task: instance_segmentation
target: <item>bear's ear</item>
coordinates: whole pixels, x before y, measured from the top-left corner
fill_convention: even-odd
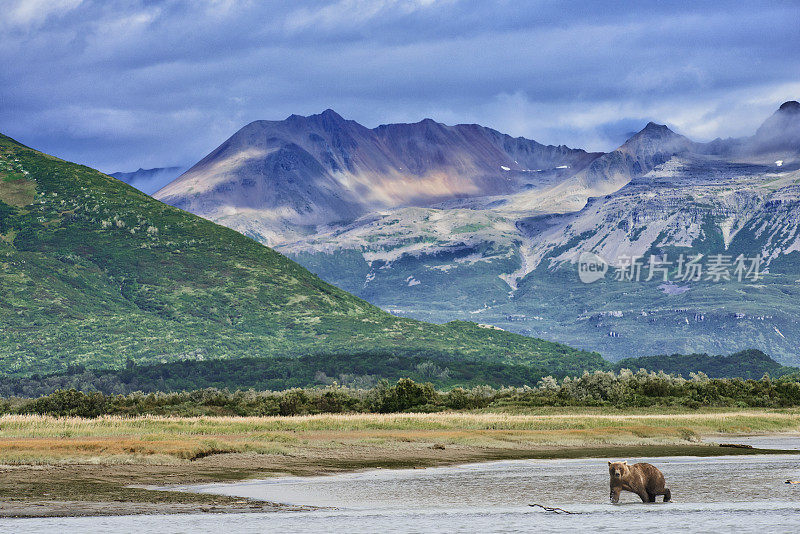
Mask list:
[[[628,465],[627,461],[623,461],[623,465]]]
[[[608,465],[611,466],[612,462],[610,461],[608,461]]]

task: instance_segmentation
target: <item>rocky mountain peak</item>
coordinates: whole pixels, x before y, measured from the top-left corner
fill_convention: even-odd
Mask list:
[[[629,154],[636,158],[648,158],[653,155],[660,154],[666,156],[691,150],[694,147],[692,141],[682,135],[676,133],[665,125],[649,122],[643,129],[625,142],[618,150]]]
[[[333,109],[328,108],[320,113],[306,116],[302,115],[293,114],[286,118],[286,122],[295,123],[322,122],[325,123],[343,123],[347,121]],[[263,121],[255,121],[259,123]]]
[[[340,121],[344,122],[346,120],[333,109],[328,108],[318,115],[318,116],[323,119],[330,121]]]
[[[796,101],[786,101],[779,107],[779,111],[785,113],[791,113],[795,114],[800,113],[800,102]]]
[[[671,130],[670,128],[663,124],[658,124],[651,121],[640,131],[628,140],[626,143],[634,140],[643,138],[656,139],[660,139],[672,137],[683,137]]]
[[[663,124],[659,124],[652,121],[649,121],[643,130],[644,131],[670,131],[668,127],[667,126]]]
[[[592,190],[595,195],[604,195],[619,189],[635,177],[644,175],[655,167],[669,160],[672,156],[692,151],[696,147],[691,140],[674,132],[665,125],[652,122],[648,122],[646,126],[617,149],[594,160],[589,166],[584,176],[578,175],[584,186]]]
[[[797,155],[800,151],[800,103],[796,101],[787,101],[780,106],[778,110],[760,126],[751,142],[753,153],[789,152]],[[786,159],[789,154],[781,154],[782,159]]]

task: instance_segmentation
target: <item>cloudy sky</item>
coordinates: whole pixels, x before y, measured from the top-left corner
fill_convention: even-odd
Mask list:
[[[0,131],[38,149],[109,172],[194,163],[245,124],[256,119],[281,119],[293,113],[310,114],[331,108],[370,127],[389,122],[413,122],[428,117],[446,123],[475,122],[543,142],[603,150],[612,149],[651,119],[697,139],[748,135],[785,100],[800,98],[800,1],[696,2],[593,2],[413,0],[263,1],[208,0],[202,1],[2,0],[4,16],[0,17]]]

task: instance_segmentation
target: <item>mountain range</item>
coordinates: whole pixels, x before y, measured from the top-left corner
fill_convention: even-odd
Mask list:
[[[369,129],[330,110],[307,117],[293,115],[282,121],[258,121],[248,124],[177,179],[156,193],[154,197],[167,203],[226,225],[267,244],[278,244],[315,233],[327,226],[350,222],[383,210],[415,206],[429,206],[446,201],[511,194],[559,180],[562,176],[584,168],[598,155],[562,146],[547,146],[522,138],[514,138],[476,124],[448,126],[427,119],[415,124],[391,124]]]
[[[800,104],[790,100],[779,107],[752,136],[696,142],[652,121],[618,148],[605,154],[515,138],[478,125],[443,125],[428,119],[412,124],[391,124],[369,129],[330,110],[307,117],[293,115],[282,121],[256,121],[246,126],[154,196],[163,201],[239,231],[288,255],[327,281],[397,315],[437,322],[467,319],[600,352],[613,359],[669,352],[731,353],[746,347],[761,349],[787,364],[799,364],[800,329],[797,281],[800,277]],[[593,284],[581,284],[576,271],[582,252],[592,252],[616,269],[630,256],[671,260],[669,279],[633,282],[607,277]],[[756,280],[674,280],[679,256],[760,257]]]
[[[152,194],[171,182],[187,169],[183,167],[162,167],[160,168],[140,169],[130,172],[120,172],[110,173],[109,175],[134,187],[147,194]]]
[[[607,367],[600,355],[467,322],[436,325],[394,316],[326,282],[284,256],[232,230],[157,201],[130,186],[93,169],[48,156],[0,134],[0,375],[19,377],[64,372],[80,368],[139,368],[176,361],[194,363],[245,358],[282,358],[277,372],[286,380],[297,367],[292,362],[303,357],[303,374],[312,376],[323,367],[334,378],[343,364],[352,378],[364,373],[361,368],[368,364],[407,374],[419,369],[444,375],[450,366],[477,366],[503,377],[510,368],[519,380],[535,382],[543,374],[562,375]],[[243,368],[232,366],[227,380],[235,385]],[[357,353],[364,366],[354,366],[349,355]]]

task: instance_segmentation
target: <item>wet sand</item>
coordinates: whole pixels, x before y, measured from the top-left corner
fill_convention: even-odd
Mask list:
[[[245,453],[219,454],[176,465],[123,464],[119,465],[89,464],[0,466],[0,517],[46,517],[130,515],[135,514],[256,513],[280,511],[308,511],[314,507],[288,505],[230,496],[158,490],[148,488],[272,478],[280,476],[312,476],[378,469],[421,468],[510,459],[625,458],[641,456],[698,456],[775,454],[795,451],[723,448],[709,444],[539,448],[486,448],[470,446],[449,445],[443,448],[415,442],[399,442],[377,446],[344,446],[326,449],[301,448],[290,455]],[[735,441],[735,437],[726,436],[726,441]]]

